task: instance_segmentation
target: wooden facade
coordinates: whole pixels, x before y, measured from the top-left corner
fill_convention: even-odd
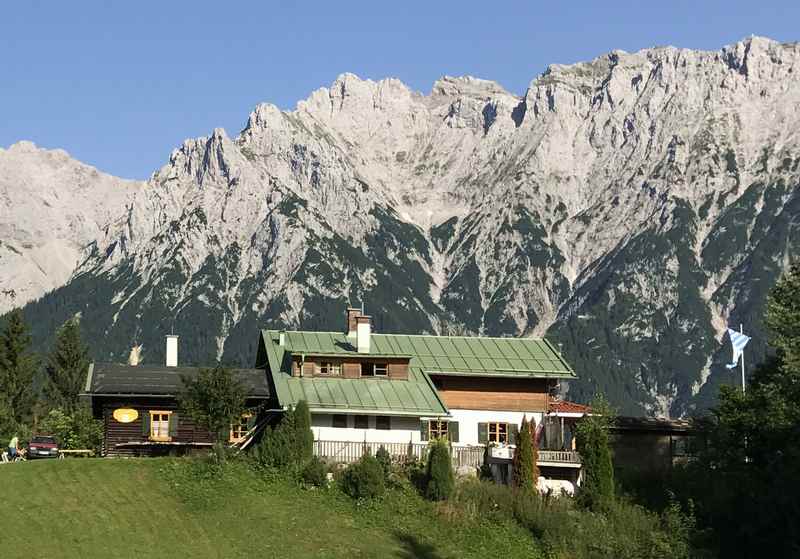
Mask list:
[[[362,363],[384,365],[388,366],[386,378],[394,380],[408,380],[409,358],[389,358],[351,357],[342,358],[310,355],[302,357],[296,356],[292,358],[291,372],[293,377],[313,377],[317,376],[331,378],[330,374],[319,374],[321,363],[332,363],[340,367],[340,373],[336,377],[348,379],[362,378]]]
[[[458,376],[431,375],[440,397],[448,408],[463,409],[501,411],[544,412],[548,410],[550,382],[546,379],[534,379]]]
[[[215,436],[203,428],[197,425],[186,415],[181,412],[175,398],[167,397],[122,397],[96,398],[94,402],[95,417],[101,418],[104,425],[103,456],[156,456],[182,454],[211,446],[215,440]],[[149,422],[150,412],[166,412],[170,417],[170,431],[167,440],[152,436]],[[114,410],[123,409],[135,409],[139,415],[133,422],[123,423],[114,419]],[[249,401],[248,407],[256,408],[261,402]]]
[[[95,399],[95,415],[102,418],[104,427],[103,454],[107,456],[140,456],[165,455],[185,452],[193,446],[199,448],[213,444],[214,438],[209,432],[195,425],[193,421],[181,413],[174,398],[133,398],[120,399],[114,398]],[[149,418],[150,412],[163,410],[175,416],[173,420],[176,427],[169,441],[156,442],[151,440],[146,418]],[[139,416],[131,423],[121,423],[113,418],[114,410],[123,408],[135,409]]]

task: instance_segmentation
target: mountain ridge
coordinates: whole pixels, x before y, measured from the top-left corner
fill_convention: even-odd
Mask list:
[[[725,381],[722,335],[733,318],[754,331],[753,354],[764,353],[764,338],[758,317],[765,291],[796,252],[798,237],[798,138],[795,132],[800,98],[800,48],[753,37],[715,52],[661,47],[631,54],[615,51],[590,62],[549,67],[520,98],[487,79],[443,77],[424,96],[392,78],[376,82],[345,73],[287,111],[259,103],[236,138],[217,128],[209,137],[187,140],[172,152],[168,162],[126,200],[124,212],[89,243],[83,261],[66,285],[25,308],[29,316],[39,317],[57,306],[61,310],[40,324],[42,331],[74,311],[91,318],[104,358],[122,359],[131,345],[141,342],[160,358],[160,335],[179,325],[195,337],[186,353],[190,360],[246,361],[254,343],[245,339],[260,326],[337,328],[344,304],[359,301],[374,309],[379,330],[547,336],[558,340],[582,377],[570,396],[585,400],[596,390],[606,391],[625,411],[682,416],[713,401],[714,386]]]

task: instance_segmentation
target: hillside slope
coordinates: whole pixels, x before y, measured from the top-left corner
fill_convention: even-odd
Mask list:
[[[223,479],[193,479],[183,475],[192,465],[185,460],[137,459],[125,460],[88,459],[84,460],[46,461],[0,466],[4,490],[4,514],[0,515],[0,531],[7,536],[2,557],[112,558],[149,557],[241,558],[257,557],[306,558],[467,557],[481,558],[494,551],[510,558],[539,556],[530,533],[513,525],[446,520],[435,513],[434,506],[415,496],[397,497],[361,508],[342,495],[298,488],[294,483],[275,481],[266,484],[245,468],[229,467]]]
[[[68,283],[25,309],[41,341],[71,314],[81,312],[97,358],[123,360],[132,344],[144,344],[146,360],[163,359],[163,335],[173,330],[182,336],[182,359],[198,364],[217,360],[252,365],[258,327],[340,329],[344,305],[364,303],[381,331],[550,336],[559,342],[582,378],[570,388],[570,397],[582,401],[602,389],[623,412],[676,416],[709,404],[718,384],[732,379],[723,366],[725,325],[742,323],[753,336],[750,363],[764,354],[764,334],[758,318],[766,292],[800,247],[800,47],[754,37],[715,52],[656,47],[631,54],[617,51],[585,63],[551,67],[518,98],[488,80],[446,77],[436,82],[429,95],[420,95],[393,78],[376,82],[345,74],[286,113],[269,104],[259,105],[235,139],[219,128],[206,138],[187,140],[132,198],[120,218],[99,232]]]

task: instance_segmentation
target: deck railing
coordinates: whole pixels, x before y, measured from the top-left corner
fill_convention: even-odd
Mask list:
[[[374,455],[381,446],[385,448],[396,462],[403,462],[413,458],[417,460],[425,460],[427,456],[428,443],[364,442],[316,440],[314,444],[314,454],[328,462],[347,464],[355,462],[366,452]],[[465,446],[452,445],[452,461],[454,467],[479,467],[483,464],[485,448],[483,445]],[[561,451],[539,450],[538,462],[555,463],[581,463],[580,458],[577,452],[571,451]]]

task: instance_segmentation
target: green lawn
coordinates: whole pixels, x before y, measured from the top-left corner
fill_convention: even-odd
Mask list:
[[[0,532],[4,537],[3,557],[190,557],[318,557],[322,558],[389,557],[432,559],[481,557],[532,558],[540,556],[531,535],[516,524],[471,520],[446,506],[430,504],[409,491],[393,491],[380,501],[357,504],[337,491],[307,490],[283,480],[264,480],[241,464],[231,464],[222,477],[203,476],[194,462],[176,459],[77,459],[61,461],[42,461],[0,466],[4,500],[0,517]],[[16,549],[8,547],[10,540],[18,542]]]

